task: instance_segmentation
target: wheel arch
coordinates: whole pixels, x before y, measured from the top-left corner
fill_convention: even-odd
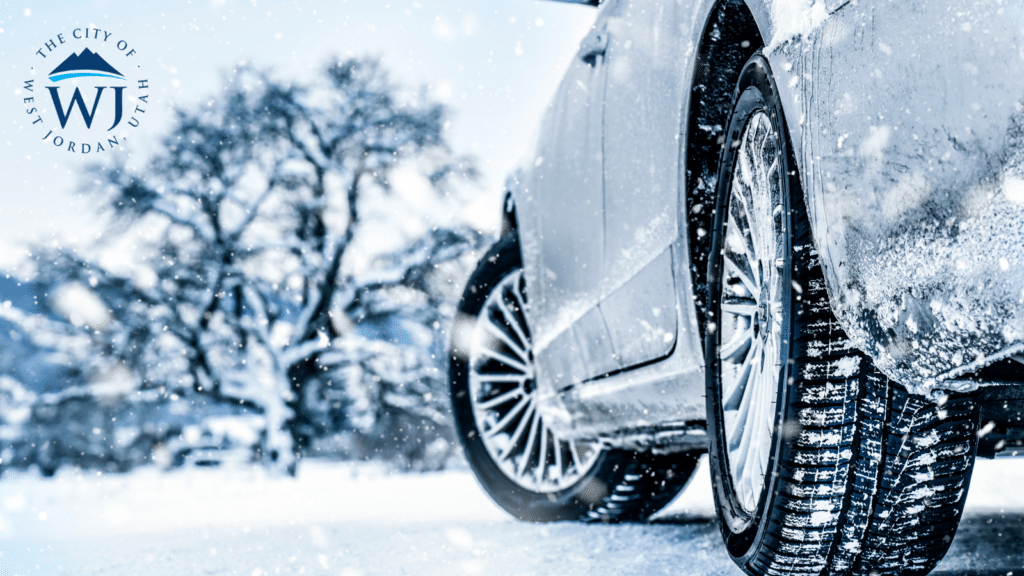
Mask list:
[[[741,70],[749,58],[758,50],[764,47],[764,34],[767,24],[767,9],[759,2],[749,5],[743,0],[717,0],[709,11],[700,38],[683,129],[686,143],[685,160],[682,184],[685,198],[681,206],[685,209],[690,271],[698,323],[703,341],[707,302],[706,280],[720,151],[724,140],[724,131],[731,110],[734,90]]]

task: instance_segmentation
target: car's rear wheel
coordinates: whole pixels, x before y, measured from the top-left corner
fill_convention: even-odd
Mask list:
[[[450,383],[455,426],[469,464],[487,493],[495,502],[517,518],[530,521],[579,520],[618,521],[642,520],[667,504],[686,485],[697,463],[697,454],[654,454],[602,448],[601,444],[564,439],[547,426],[537,408],[532,337],[524,312],[527,294],[517,239],[512,233],[499,240],[482,259],[468,283],[458,309],[458,319],[453,329],[450,360]]]
[[[868,358],[854,348],[833,317],[786,135],[783,112],[766,60],[758,53],[741,70],[721,159],[708,279],[709,293],[705,346],[711,474],[722,530],[729,554],[747,574],[923,574],[931,570],[946,552],[959,521],[975,457],[978,404],[973,396],[946,395],[938,402],[911,393],[874,370]]]

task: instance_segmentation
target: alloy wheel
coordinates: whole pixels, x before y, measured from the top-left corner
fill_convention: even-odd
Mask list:
[[[723,277],[721,288],[721,343],[720,350],[723,421],[730,474],[739,505],[748,514],[754,512],[762,492],[774,438],[782,359],[787,357],[786,350],[788,323],[784,321],[789,290],[786,279],[790,257],[785,225],[780,147],[771,119],[762,111],[756,111],[748,120],[739,141],[726,218]]]
[[[546,424],[537,409],[536,373],[529,330],[523,310],[525,304],[524,279],[520,270],[505,277],[489,295],[481,309],[474,329],[469,361],[469,386],[473,413],[484,447],[503,474],[520,486],[534,492],[553,492],[566,488],[579,480],[592,468],[600,453],[599,447],[593,443],[561,440]]]

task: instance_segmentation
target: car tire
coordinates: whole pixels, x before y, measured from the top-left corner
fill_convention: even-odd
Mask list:
[[[767,60],[757,53],[742,68],[721,155],[708,281],[708,310],[705,345],[710,470],[722,532],[730,556],[747,574],[860,574],[926,574],[947,551],[962,513],[977,447],[979,407],[975,396],[947,394],[935,400],[909,392],[874,369],[869,359],[854,347],[832,313],[785,127],[783,111]]]
[[[595,443],[563,441],[545,426],[536,411],[530,332],[523,313],[526,297],[518,240],[514,233],[501,238],[482,258],[469,281],[460,302],[451,340],[449,378],[455,427],[469,464],[486,493],[501,507],[520,520],[540,522],[564,520],[601,521],[606,522],[641,521],[669,503],[685,486],[697,465],[698,454],[684,453],[659,454],[604,448]]]

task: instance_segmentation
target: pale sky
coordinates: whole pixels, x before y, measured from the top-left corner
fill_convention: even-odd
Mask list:
[[[97,0],[69,2],[0,2],[0,85],[7,96],[0,99],[0,165],[4,181],[0,194],[0,269],[10,267],[24,256],[26,240],[69,243],[86,241],[100,231],[89,200],[75,193],[83,161],[96,159],[68,153],[40,141],[22,102],[21,86],[40,57],[34,53],[50,38],[82,26],[112,31],[131,42],[153,92],[136,140],[122,153],[139,154],[153,148],[169,124],[172,106],[197,106],[220,86],[219,71],[245,61],[274,69],[281,78],[307,79],[331,55],[380,55],[398,79],[409,85],[427,84],[435,97],[448,103],[454,113],[449,135],[456,152],[475,154],[485,175],[465,216],[484,228],[496,225],[504,174],[518,161],[576,48],[594,20],[594,8],[546,1],[522,0],[357,0],[337,1],[194,0],[179,2]]]

